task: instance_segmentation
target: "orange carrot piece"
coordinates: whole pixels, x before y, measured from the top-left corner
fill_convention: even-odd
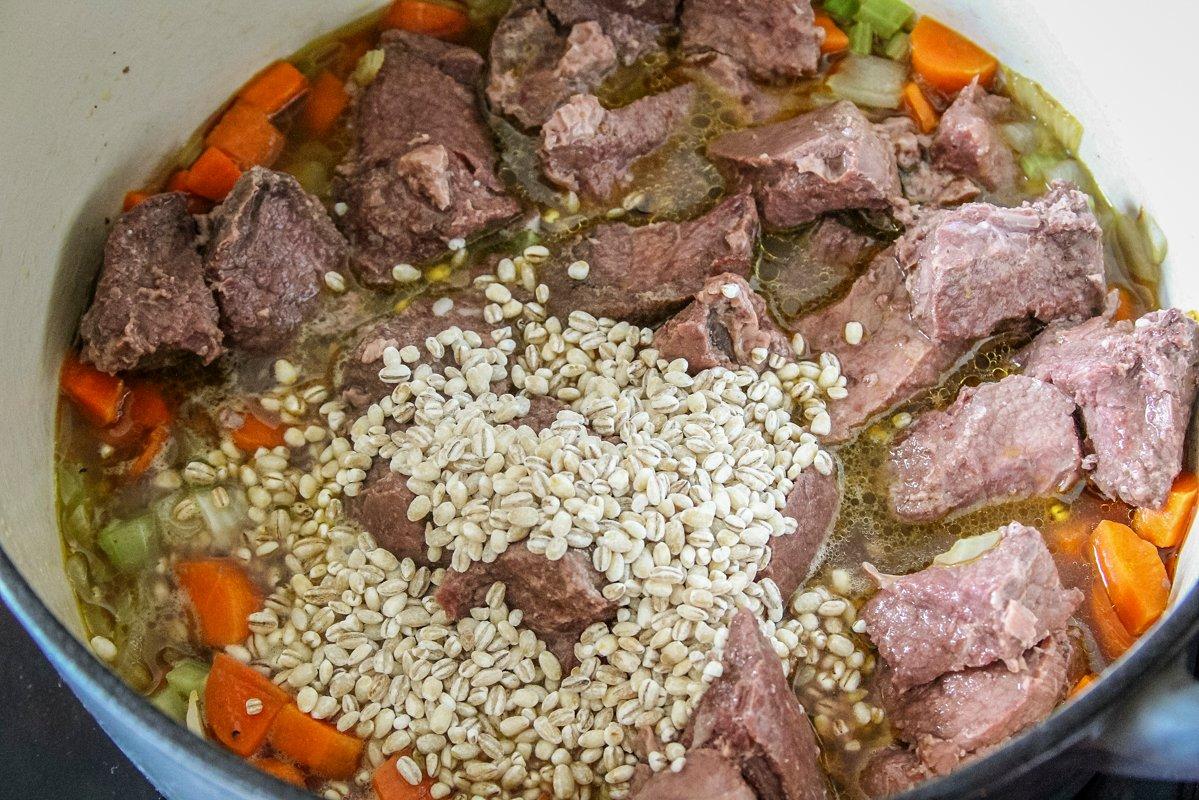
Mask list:
[[[1194,519],[1196,508],[1196,501],[1199,496],[1199,480],[1194,473],[1181,473],[1174,481],[1164,506],[1159,510],[1140,508],[1135,510],[1132,519],[1132,527],[1142,538],[1152,543],[1159,548],[1176,547],[1182,543]]]
[[[130,210],[142,202],[150,197],[152,193],[146,191],[136,190],[125,193],[123,201],[122,209],[125,213]]]
[[[247,412],[244,416],[242,426],[230,432],[234,443],[239,449],[248,454],[253,454],[260,448],[270,449],[285,444],[282,426],[273,426],[264,421],[255,414]]]
[[[1136,300],[1135,296],[1131,290],[1123,286],[1115,286],[1118,296],[1118,304],[1113,318],[1118,321],[1134,319],[1136,316]]]
[[[330,724],[314,719],[300,710],[293,702],[280,711],[270,729],[268,740],[274,749],[314,775],[333,780],[345,779],[353,775],[358,766],[365,743],[359,739],[339,731]]]
[[[425,0],[396,0],[389,9],[382,20],[382,27],[386,29],[395,28],[425,35],[435,38],[452,41],[460,39],[469,29],[469,20],[467,14],[459,8]]]
[[[178,582],[185,592],[196,615],[201,643],[214,647],[243,643],[249,635],[248,616],[261,608],[263,600],[261,593],[241,567],[229,559],[211,558],[178,563],[175,568],[175,574]]]
[[[400,774],[397,768],[397,762],[406,753],[396,753],[379,766],[373,774],[372,783],[378,800],[431,800],[432,779],[425,774],[419,784],[412,785]]]
[[[252,79],[238,94],[238,100],[253,106],[270,115],[277,113],[299,97],[308,89],[308,82],[304,75],[293,65],[285,61],[279,61],[269,66]]]
[[[1120,620],[1131,635],[1138,636],[1151,626],[1166,608],[1170,583],[1163,563],[1155,545],[1139,537],[1129,526],[1108,520],[1099,522],[1092,534],[1093,554],[1098,573]]]
[[[94,367],[81,361],[76,354],[70,353],[64,360],[60,373],[60,386],[62,391],[91,423],[98,426],[109,426],[118,420],[126,390],[124,382],[115,376],[100,371]]]
[[[343,81],[328,71],[324,71],[313,81],[312,88],[301,112],[301,119],[307,130],[316,136],[326,136],[349,104],[349,96],[345,89]]]
[[[275,127],[262,109],[244,102],[238,102],[224,112],[221,118],[205,138],[205,145],[215,147],[231,157],[242,170],[256,165],[269,166],[279,157],[285,143],[284,135]]]
[[[822,54],[831,54],[843,51],[849,47],[849,37],[836,24],[829,15],[818,11],[815,15],[815,24],[824,30],[825,37],[821,47]]]
[[[215,737],[228,749],[244,758],[258,751],[267,738],[271,725],[281,710],[291,702],[290,695],[260,673],[219,651],[214,658],[213,665],[205,686],[204,697],[205,717]],[[247,710],[247,701],[260,701],[263,708],[254,715]]]
[[[930,133],[936,129],[939,121],[939,116],[918,85],[914,82],[909,82],[903,88],[902,97],[904,105],[908,113],[922,133]]]
[[[218,202],[224,199],[240,177],[242,171],[231,157],[216,147],[207,147],[188,170],[188,190],[201,197]]]
[[[170,437],[170,430],[168,426],[162,425],[151,430],[146,439],[143,449],[130,466],[127,475],[130,479],[135,479],[144,474],[165,446]]]
[[[1136,639],[1129,633],[1120,620],[1105,589],[1097,578],[1092,585],[1089,607],[1093,633],[1104,656],[1113,661],[1133,646]]]
[[[992,81],[998,66],[996,59],[969,39],[927,16],[919,19],[910,35],[911,59],[913,69],[924,81],[937,90],[950,94],[958,91],[971,83],[976,77],[984,87]]]
[[[277,759],[261,757],[254,757],[249,760],[252,765],[265,772],[285,782],[303,789],[306,785],[303,773],[293,765]]]
[[[1097,677],[1094,673],[1088,673],[1078,680],[1076,684],[1071,688],[1067,696],[1069,698],[1073,698],[1082,692],[1088,687],[1096,681]]]
[[[179,169],[172,173],[168,179],[166,185],[166,191],[175,191],[188,192],[189,171],[184,169]]]

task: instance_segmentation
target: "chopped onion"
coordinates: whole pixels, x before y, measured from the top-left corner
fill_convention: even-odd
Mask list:
[[[1165,260],[1168,250],[1168,243],[1164,233],[1153,216],[1142,207],[1138,216],[1138,222],[1151,259],[1155,264],[1160,266]]]
[[[907,74],[906,66],[882,57],[851,55],[844,59],[838,71],[827,79],[826,85],[839,98],[849,100],[860,105],[879,108],[898,108]]]
[[[1000,125],[1000,131],[1002,136],[1012,148],[1021,154],[1029,154],[1038,148],[1038,134],[1036,125],[1031,122],[1013,122]]]
[[[196,503],[205,522],[218,546],[228,548],[237,542],[237,538],[247,523],[248,504],[244,493],[239,488],[227,489],[228,503],[223,506],[218,506],[213,491],[202,491],[195,494]]]
[[[1000,540],[1002,536],[1002,530],[997,530],[986,533],[957,540],[949,550],[937,555],[933,560],[934,563],[943,566],[951,566],[974,560],[992,549]]]
[[[1005,67],[1003,73],[1004,84],[1013,100],[1049,128],[1060,143],[1072,154],[1076,154],[1081,143],[1083,132],[1083,125],[1039,84]]]

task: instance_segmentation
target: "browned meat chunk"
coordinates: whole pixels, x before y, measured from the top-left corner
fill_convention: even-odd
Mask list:
[[[782,122],[725,134],[709,144],[708,155],[724,170],[753,187],[765,222],[774,227],[791,227],[814,219],[825,213],[849,209],[885,209],[902,191],[892,148],[876,131],[859,109],[852,102],[842,101]]]
[[[980,188],[969,178],[941,168],[933,162],[931,152],[933,137],[919,133],[912,119],[906,116],[888,118],[874,125],[877,132],[891,143],[900,172],[900,176],[904,197],[912,203],[939,206],[955,205],[975,199],[980,193]]]
[[[729,628],[722,659],[723,673],[704,692],[684,734],[684,742],[692,751],[710,748],[738,766],[744,779],[762,800],[821,800],[828,797],[826,781],[819,764],[819,750],[810,723],[785,677],[778,657],[758,628],[758,622],[751,612],[743,609],[736,613]]]
[[[915,753],[906,748],[898,746],[889,746],[876,752],[863,768],[858,777],[859,786],[868,797],[882,798],[897,794],[930,777],[930,773]]]
[[[991,191],[1009,195],[1017,188],[1020,172],[1013,153],[995,123],[1010,111],[1010,100],[987,93],[976,81],[962,91],[943,115],[932,142],[932,152],[934,163],[941,168],[977,181]]]
[[[895,691],[888,668],[883,667],[877,680],[880,698],[888,719],[900,738],[912,744],[922,763],[934,774],[945,774],[971,756],[996,745],[1045,718],[1064,697],[1069,685],[1066,671],[1073,647],[1063,632],[1057,632],[1025,652],[1014,670],[999,661],[986,666],[945,674],[930,682],[902,692]]]
[[[998,382],[962,389],[954,403],[944,411],[926,412],[892,450],[889,461],[891,510],[901,519],[917,521],[934,520],[950,512],[996,502],[1004,502],[1065,491],[1081,478],[1081,449],[1072,400],[1055,387],[1024,375],[1011,375]]]
[[[713,51],[724,54],[743,64],[754,77],[764,80],[794,79],[815,73],[819,64],[824,33],[815,23],[810,0],[783,2],[776,0],[686,0],[681,16],[682,46],[689,51]]]
[[[371,286],[389,286],[394,264],[426,260],[444,251],[450,239],[471,237],[519,213],[519,204],[507,195],[495,171],[496,153],[477,106],[473,82],[482,68],[482,59],[472,51],[413,34],[391,31],[383,35],[385,58],[377,77],[359,94],[354,111],[355,142],[346,161],[339,167],[333,193],[348,208],[340,223],[353,249],[353,263],[361,280]]]
[[[411,521],[407,516],[407,509],[416,495],[407,487],[407,477],[392,471],[387,459],[377,459],[368,473],[359,494],[346,500],[346,514],[374,536],[377,544],[401,559],[410,558],[419,565],[431,565],[425,538],[426,520]]]
[[[664,27],[674,22],[678,0],[646,0],[642,3],[635,0],[545,0],[546,6],[562,25],[572,25],[586,21],[597,21],[615,44],[621,63],[628,65],[645,55],[659,48],[658,39]]]
[[[460,618],[479,605],[484,605],[487,592],[496,581],[505,583],[508,606],[523,610],[525,625],[536,633],[567,671],[578,663],[573,650],[582,631],[593,623],[612,618],[617,607],[599,592],[605,580],[592,565],[590,557],[576,549],[569,550],[563,558],[553,561],[532,552],[523,543],[511,545],[491,563],[475,562],[465,572],[449,571],[436,594],[437,600],[452,619]]]
[[[907,576],[874,575],[881,587],[862,609],[861,617],[874,644],[892,672],[895,691],[902,691],[933,680],[945,673],[1002,661],[1011,669],[1018,669],[1022,653],[1053,632],[1061,630],[1083,597],[1077,589],[1063,589],[1052,557],[1037,530],[1014,522],[1000,529],[999,542],[973,560],[946,566],[937,564]]]
[[[912,315],[919,328],[934,341],[971,341],[993,334],[1004,324],[1032,317],[1044,322],[1060,318],[1086,319],[1100,308],[1105,292],[1102,232],[1084,194],[1064,184],[1057,184],[1045,196],[1011,209],[980,202],[929,214],[896,242],[896,257],[908,273],[907,286],[912,299]]]
[[[797,522],[797,529],[791,533],[770,539],[771,559],[765,570],[760,573],[762,577],[773,579],[785,602],[813,574],[820,563],[823,548],[836,523],[840,511],[841,493],[839,474],[823,475],[813,467],[808,467],[796,478],[783,513]]]
[[[1076,326],[1052,326],[1040,335],[1023,358],[1025,373],[1052,383],[1072,397],[1082,410],[1087,439],[1096,463],[1091,478],[1104,493],[1135,506],[1160,508],[1173,481],[1181,468],[1186,434],[1199,379],[1199,325],[1177,309],[1150,312],[1135,322],[1109,322],[1100,317]]]
[[[708,279],[703,288],[689,305],[665,323],[655,334],[654,345],[664,359],[686,358],[691,374],[715,367],[730,369],[746,366],[762,371],[767,365],[767,356],[774,355],[786,358],[792,355],[789,340],[770,318],[765,302],[740,275],[725,273]],[[756,350],[760,358],[753,357]]]
[[[630,169],[637,160],[659,148],[667,141],[696,98],[694,87],[689,84],[659,94],[641,98],[626,106],[611,110],[605,109],[594,95],[577,95],[556,110],[542,128],[540,155],[546,176],[556,185],[594,199],[606,199],[614,191],[629,185],[633,178]]]
[[[522,0],[514,5],[495,30],[490,47],[490,72],[486,95],[493,107],[527,127],[537,127],[574,94],[590,92],[618,65],[615,46],[596,21],[576,23],[567,33],[559,33],[541,3],[536,0]]]
[[[745,193],[729,197],[707,214],[685,223],[665,222],[636,227],[620,223],[600,225],[570,245],[560,263],[540,271],[539,277],[550,288],[549,311],[565,319],[573,309],[586,311],[596,316],[628,320],[637,324],[655,324],[683,306],[687,300],[700,291],[708,277],[725,272],[749,275],[759,223],[752,199]],[[591,267],[583,281],[569,278],[565,266],[576,260],[585,260]]]
[[[210,232],[204,255],[205,272],[220,309],[222,327],[232,345],[258,351],[270,351],[286,345],[299,327],[315,308],[326,272],[340,270],[346,256],[347,245],[318,200],[304,191],[294,177],[287,174],[257,167],[244,174],[210,218]]]
[[[667,769],[653,775],[630,796],[635,800],[695,800],[702,797],[706,800],[757,800],[757,796],[743,778],[737,766],[714,750],[700,749],[688,752],[683,769],[677,773]]]
[[[744,124],[765,122],[779,115],[783,108],[783,101],[780,97],[754,82],[742,64],[726,55],[712,51],[690,55],[685,62],[685,70],[697,80],[705,84],[713,91],[733,101],[737,107],[739,120]]]
[[[875,416],[908,399],[920,390],[935,385],[941,377],[969,348],[960,343],[936,343],[923,334],[910,317],[911,302],[903,282],[903,275],[890,249],[877,256],[865,274],[855,282],[845,297],[822,310],[802,318],[795,325],[814,352],[834,352],[840,360],[842,373],[847,379],[848,397],[830,403],[828,409],[832,424],[829,441],[845,441],[859,427]],[[862,324],[863,337],[859,345],[851,346],[845,342],[845,325],[853,320]]]
[[[80,332],[84,343],[83,358],[108,373],[139,368],[162,367],[188,354],[196,354],[206,365],[223,353],[216,302],[204,281],[202,264],[196,248],[197,225],[187,210],[185,196],[177,192],[152,196],[118,218],[106,241],[102,268],[92,304],[81,321]]]

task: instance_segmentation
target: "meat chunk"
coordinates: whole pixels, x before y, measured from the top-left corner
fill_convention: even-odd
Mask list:
[[[825,476],[813,467],[805,470],[796,478],[782,513],[796,521],[797,529],[791,533],[770,539],[771,560],[760,576],[774,580],[785,602],[807,581],[819,566],[824,546],[835,525],[839,515],[842,492],[839,471]]]
[[[482,59],[472,51],[413,34],[391,31],[383,35],[384,63],[376,77],[359,95],[354,109],[354,144],[335,181],[334,194],[348,208],[340,223],[353,249],[353,263],[361,281],[373,286],[389,286],[392,267],[398,263],[422,261],[442,253],[451,239],[471,237],[519,213],[519,204],[506,194],[495,170],[496,152],[478,109],[472,82],[482,68]]]
[[[931,147],[934,162],[938,167],[972,179],[994,192],[1010,195],[1017,187],[1020,173],[1012,150],[1000,133],[996,122],[1009,112],[1011,102],[1005,98],[989,94],[981,87],[977,79],[962,91],[942,116]]]
[[[999,529],[999,542],[972,560],[951,565],[936,564],[907,576],[890,576],[873,573],[881,588],[862,608],[861,617],[875,646],[893,674],[892,683],[897,693],[933,680],[945,673],[1001,661],[1011,670],[1018,669],[1022,653],[1052,633],[1061,630],[1083,597],[1077,589],[1063,589],[1052,557],[1036,529],[1014,522]]]
[[[1099,309],[1106,291],[1100,227],[1082,192],[1058,183],[1044,196],[1013,209],[980,202],[929,214],[896,242],[897,260],[909,272],[906,282],[912,298],[912,316],[923,332],[935,341],[970,341],[995,333],[1003,324],[1032,317],[1043,322],[1061,318],[1086,319]]]
[[[1111,323],[1101,317],[1076,326],[1052,325],[1033,343],[1022,359],[1026,374],[1048,381],[1072,397],[1082,410],[1087,439],[1096,463],[1091,478],[1104,493],[1135,506],[1160,508],[1182,464],[1184,442],[1199,379],[1199,325],[1177,309],[1150,312],[1136,321]]]
[[[574,94],[590,92],[618,65],[615,45],[596,21],[579,22],[566,33],[559,33],[542,4],[536,0],[522,0],[515,4],[497,26],[490,45],[490,72],[486,96],[495,109],[513,118],[526,127],[537,127],[546,121],[554,111]]]
[[[744,276],[750,272],[759,221],[750,195],[742,193],[729,197],[705,215],[687,222],[661,222],[635,228],[624,223],[601,224],[569,246],[559,263],[540,271],[539,278],[550,288],[549,311],[565,319],[572,310],[584,310],[598,317],[628,320],[637,324],[654,325],[682,307],[688,299],[700,292],[708,278],[726,272]],[[583,281],[568,277],[565,266],[576,260],[585,260],[591,267]]]
[[[479,605],[484,605],[487,592],[496,581],[505,583],[507,604],[524,612],[524,624],[538,635],[567,671],[578,662],[573,650],[582,631],[593,623],[612,618],[616,611],[616,604],[606,599],[600,592],[604,582],[602,574],[596,571],[587,555],[575,549],[568,550],[564,557],[553,561],[531,551],[523,543],[510,546],[491,563],[475,562],[465,572],[449,571],[436,594],[437,600],[452,619],[460,618]]]
[[[419,565],[435,566],[445,559],[434,562],[429,560],[425,536],[426,520],[409,521],[407,510],[416,495],[407,487],[407,476],[392,471],[387,459],[377,459],[370,469],[358,495],[346,500],[346,515],[373,535],[378,545],[401,559],[410,558]]]
[[[918,131],[912,119],[907,116],[897,116],[885,119],[875,125],[875,130],[891,143],[900,172],[900,176],[904,197],[912,203],[939,206],[950,206],[973,200],[980,194],[980,187],[969,178],[940,167],[933,163],[931,151],[933,138]]]
[[[782,122],[729,133],[714,140],[708,147],[708,156],[733,177],[752,186],[766,224],[777,227],[790,227],[807,222],[829,212],[850,209],[885,209],[902,190],[892,147],[876,131],[859,109],[851,102],[841,101]]]
[[[742,776],[759,798],[775,800],[817,800],[828,797],[826,781],[819,765],[819,750],[809,721],[787,682],[777,655],[758,628],[758,622],[750,611],[743,609],[736,613],[729,628],[722,658],[723,673],[704,692],[684,734],[684,742],[689,748],[714,750],[740,768]]]
[[[257,167],[243,174],[223,203],[210,216],[210,235],[204,251],[204,268],[220,309],[222,328],[232,345],[256,351],[271,351],[286,345],[315,308],[326,273],[340,269],[346,257],[347,245],[318,200],[303,190],[296,179],[287,174]]]
[[[84,346],[82,356],[102,371],[112,373],[131,369],[160,367],[193,353],[205,364],[210,363],[223,353],[217,306],[204,280],[202,263],[196,248],[198,231],[182,193],[167,193],[150,197],[119,217],[106,240],[103,265],[92,303],[82,320],[80,330]]]
[[[669,769],[663,770],[653,775],[630,796],[635,800],[694,800],[701,797],[707,800],[757,800],[755,793],[744,780],[737,766],[714,750],[700,749],[688,753],[684,767],[677,773]]]
[[[1061,630],[1025,652],[1014,670],[999,661],[986,666],[947,673],[928,683],[900,692],[891,685],[891,676],[885,665],[880,671],[878,682],[879,696],[888,718],[900,738],[912,744],[922,764],[935,774],[946,774],[967,758],[996,745],[1045,718],[1064,697],[1069,686],[1067,668],[1073,646]]]
[[[615,44],[620,61],[627,65],[659,48],[658,41],[664,27],[674,23],[678,0],[566,0],[545,0],[546,6],[562,25],[571,25],[587,21],[596,21]]]
[[[1075,403],[1061,391],[1034,378],[1014,374],[996,382],[962,389],[954,403],[944,411],[926,412],[910,430],[907,436],[892,449],[888,466],[890,474],[889,497],[892,511],[903,520],[928,521],[960,509],[1066,491],[1081,478],[1081,447],[1074,415]]]
[[[797,316],[813,310],[832,296],[841,296],[883,248],[883,244],[873,237],[856,231],[830,217],[816,222],[809,230],[798,236],[768,237],[763,244],[764,253],[758,264],[757,275],[764,284],[771,287],[770,298],[773,310],[785,325],[794,321]]]
[[[764,122],[778,116],[783,109],[783,102],[781,98],[753,81],[745,67],[739,62],[722,53],[702,52],[686,57],[685,70],[697,80],[707,85],[709,89],[732,100],[738,108],[738,117],[743,124]]]
[[[627,187],[633,179],[630,169],[637,160],[661,147],[669,138],[694,101],[696,89],[688,84],[656,95],[641,98],[626,106],[611,110],[605,109],[594,95],[576,95],[554,112],[542,128],[540,156],[546,176],[556,185],[594,199],[606,199],[617,189]]]
[[[682,46],[687,51],[713,51],[727,55],[745,66],[754,77],[764,80],[792,80],[815,73],[820,61],[824,32],[816,23],[810,1],[779,2],[775,0],[686,0],[681,16]]]
[[[655,334],[654,345],[664,359],[686,358],[691,374],[715,367],[730,369],[746,366],[762,371],[767,365],[767,356],[774,355],[786,358],[792,355],[789,340],[771,319],[765,302],[740,275],[725,273],[708,279],[703,288],[689,305],[665,323]],[[760,358],[753,357],[756,350]]]
[[[801,318],[795,325],[814,352],[834,352],[840,360],[842,374],[847,378],[848,397],[830,403],[828,409],[832,424],[829,441],[845,441],[859,427],[877,415],[910,398],[920,390],[935,385],[941,377],[969,349],[965,344],[956,342],[942,343],[931,341],[910,318],[911,302],[892,249],[888,249],[875,258],[865,274],[854,283],[845,297],[822,310]],[[849,346],[844,339],[845,325],[852,321],[860,322],[864,336],[858,345]]]

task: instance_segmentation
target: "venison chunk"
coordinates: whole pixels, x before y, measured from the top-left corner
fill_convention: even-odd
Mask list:
[[[825,32],[816,24],[810,0],[783,2],[776,0],[686,0],[681,16],[682,46],[687,51],[714,51],[728,56],[745,66],[753,77],[763,80],[792,80],[816,73],[819,64]]]
[[[687,754],[684,768],[678,772],[668,769],[653,774],[630,796],[636,800],[694,800],[701,797],[707,800],[757,800],[757,796],[742,777],[741,772],[736,765],[716,751],[708,749],[698,749]]]
[[[956,205],[976,199],[982,190],[972,179],[937,165],[933,160],[931,152],[934,137],[919,133],[913,120],[907,116],[897,116],[885,119],[875,125],[875,130],[891,143],[900,172],[900,176],[904,197],[912,203],[942,207]]]
[[[711,90],[733,101],[736,105],[740,121],[745,124],[763,122],[778,116],[784,107],[781,98],[752,80],[746,68],[739,62],[722,53],[712,52],[702,52],[688,56],[685,61],[685,70],[696,80],[706,85]]]
[[[673,24],[678,0],[647,0],[640,2],[633,0],[545,0],[546,6],[561,25],[571,25],[588,21],[598,22],[606,35],[612,39],[621,63],[627,65],[660,48],[658,41],[665,26]]]
[[[150,197],[119,217],[105,242],[103,266],[91,305],[80,325],[84,359],[106,373],[142,368],[155,368],[171,364],[188,355],[196,355],[207,365],[224,352],[217,306],[204,280],[202,263],[196,248],[197,224],[188,211],[183,193],[166,193]]]
[[[1081,478],[1081,446],[1074,417],[1075,404],[1066,394],[1041,380],[1014,374],[996,382],[962,389],[954,403],[943,411],[925,412],[891,452],[887,468],[890,474],[889,497],[891,509],[900,519],[925,522],[962,509],[1065,491]]]
[[[373,535],[377,544],[400,559],[410,558],[417,564],[423,566],[436,566],[444,561],[433,562],[429,560],[425,536],[426,523],[424,519],[413,521],[407,517],[407,510],[416,495],[407,487],[407,477],[391,470],[388,460],[376,458],[358,495],[346,500],[346,515]]]
[[[991,191],[1010,195],[1017,188],[1020,172],[1012,150],[1000,133],[996,121],[1009,112],[1011,102],[1005,98],[989,94],[981,87],[976,79],[962,91],[942,116],[932,142],[931,150],[934,162],[938,167],[974,180]]]
[[[782,513],[796,521],[797,527],[793,533],[770,538],[771,560],[761,573],[762,577],[774,580],[785,602],[807,581],[819,566],[823,556],[823,549],[838,519],[842,494],[839,470],[824,476],[814,466],[803,470],[796,478]]]
[[[829,212],[851,209],[884,209],[902,192],[893,150],[852,102],[841,101],[782,122],[725,134],[708,145],[708,156],[733,178],[751,186],[758,201],[765,223],[782,228],[803,224]]]
[[[859,786],[869,798],[883,798],[897,794],[928,778],[932,775],[912,750],[898,745],[890,745],[879,750],[869,760],[858,775]]]

